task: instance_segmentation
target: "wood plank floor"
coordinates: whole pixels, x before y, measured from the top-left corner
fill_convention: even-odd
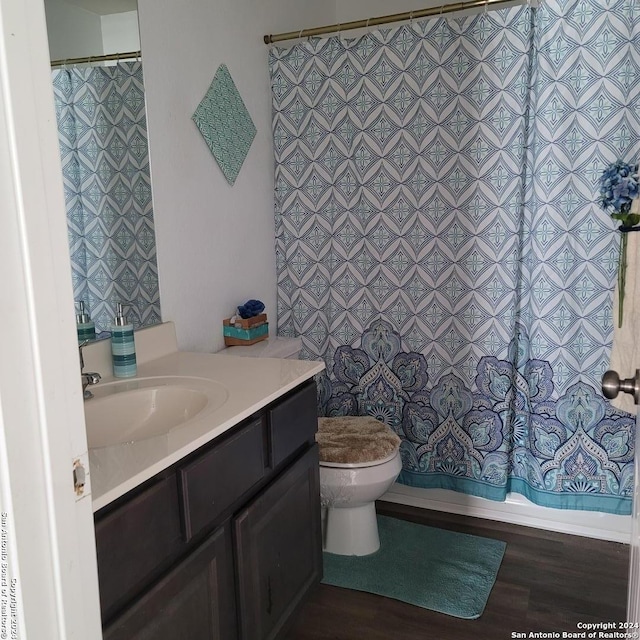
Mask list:
[[[378,513],[428,525],[502,540],[507,543],[506,553],[483,615],[477,620],[462,620],[372,594],[323,585],[315,590],[296,618],[286,640],[473,640],[500,640],[512,638],[512,632],[577,632],[577,622],[625,621],[629,547],[625,545],[497,522],[380,502]]]

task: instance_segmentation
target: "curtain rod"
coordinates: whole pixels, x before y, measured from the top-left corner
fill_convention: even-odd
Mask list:
[[[76,65],[80,64],[93,63],[133,58],[141,58],[141,50],[128,52],[93,56],[51,61],[51,67],[57,67],[67,65]]]
[[[506,4],[514,4],[514,0],[469,0],[425,9],[370,18],[365,20],[358,20],[344,23],[340,23],[285,33],[265,35],[263,39],[265,44],[270,44],[282,41],[333,33],[415,19],[476,8],[486,8],[490,6]]]

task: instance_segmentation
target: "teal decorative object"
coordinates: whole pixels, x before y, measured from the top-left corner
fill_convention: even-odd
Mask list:
[[[194,113],[192,118],[200,131],[229,184],[233,185],[239,173],[256,133],[256,128],[225,64],[220,65],[206,94]]]
[[[234,338],[247,341],[255,341],[256,339],[268,336],[269,328],[269,324],[266,322],[257,326],[248,328],[239,328],[231,325],[227,326],[223,326],[223,336],[225,337]]]
[[[381,546],[379,552],[366,556],[341,556],[328,553],[323,554],[323,583],[378,594],[459,618],[476,619],[482,614],[494,583],[506,548],[506,542],[430,527],[383,516],[377,516]]]

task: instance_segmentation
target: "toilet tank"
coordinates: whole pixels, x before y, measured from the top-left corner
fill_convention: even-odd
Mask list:
[[[219,352],[220,354],[237,356],[263,358],[298,359],[302,344],[301,337],[289,338],[273,336],[265,340],[246,346],[235,346],[227,347]]]

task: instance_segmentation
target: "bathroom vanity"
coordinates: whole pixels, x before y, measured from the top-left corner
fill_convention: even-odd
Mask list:
[[[262,640],[280,637],[308,590],[320,580],[322,564],[317,446],[314,439],[317,426],[316,386],[312,375],[322,369],[322,364],[296,361],[260,360],[175,352],[142,364],[136,388],[157,376],[220,377],[213,369],[224,370],[228,399],[209,414],[205,412],[169,434],[90,450],[92,474],[98,488],[94,495],[96,542],[104,640],[206,640]],[[244,379],[245,391],[235,388]]]

